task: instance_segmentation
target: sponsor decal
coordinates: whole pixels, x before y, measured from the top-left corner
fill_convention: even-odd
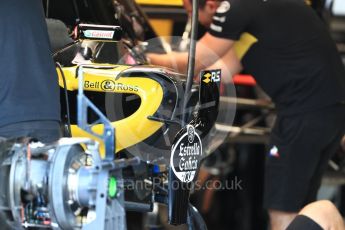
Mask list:
[[[174,173],[179,180],[186,183],[193,181],[199,166],[202,155],[202,145],[200,136],[196,132],[193,126],[187,125],[186,132],[175,142],[177,143],[173,145],[170,163]]]
[[[211,22],[210,29],[211,29],[215,31],[216,32],[222,32],[223,28],[223,27],[216,25],[212,23]]]
[[[280,156],[277,146],[273,146],[270,151],[269,155],[272,157],[279,158]]]
[[[115,87],[115,85],[116,85],[114,81],[110,80],[104,80],[101,84],[101,89],[105,91],[114,91]]]
[[[220,82],[221,78],[221,70],[219,69],[215,70],[206,70],[201,72],[202,80],[203,82],[207,84],[211,82]]]
[[[210,73],[206,73],[205,75],[204,73],[204,77],[203,75],[204,79],[203,82],[208,83],[212,80],[210,79],[212,75]]]
[[[97,30],[86,30],[84,31],[83,32],[85,37],[90,38],[109,39],[112,39],[114,35],[114,31]]]
[[[101,82],[97,81],[85,81],[84,84],[84,88],[87,89],[101,89],[104,91],[111,91],[109,92],[116,91],[121,91],[136,92],[140,89],[139,88],[138,86],[127,85],[122,83],[116,83],[115,81],[111,80],[105,80]]]
[[[195,131],[193,126],[190,126],[187,128],[188,138],[189,143],[193,143],[195,135]]]
[[[84,88],[87,89],[95,89],[100,88],[100,82],[95,82],[85,81],[84,84]]]
[[[116,83],[114,88],[116,89],[114,90],[119,90],[133,92],[137,92],[139,89],[139,87],[137,86],[126,85],[121,83]]]
[[[231,7],[230,2],[226,1],[222,1],[216,11],[216,12],[221,14],[224,13],[228,12],[229,11]]]

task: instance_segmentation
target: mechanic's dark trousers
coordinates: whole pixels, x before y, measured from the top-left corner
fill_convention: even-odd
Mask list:
[[[15,138],[30,137],[44,143],[51,143],[58,140],[61,136],[61,130],[59,121],[47,120],[42,121],[28,121],[15,123],[7,125],[0,127],[0,137],[7,138]]]

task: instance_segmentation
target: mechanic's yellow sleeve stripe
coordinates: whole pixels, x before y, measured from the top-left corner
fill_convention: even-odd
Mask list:
[[[240,38],[239,40],[234,43],[234,49],[237,56],[240,60],[241,60],[246,53],[247,53],[250,48],[254,43],[258,42],[258,39],[252,35],[248,33],[243,33]]]

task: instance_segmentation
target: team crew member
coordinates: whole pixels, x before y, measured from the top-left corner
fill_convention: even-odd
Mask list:
[[[345,128],[345,71],[335,46],[326,27],[314,11],[301,0],[229,0],[221,2],[214,12],[207,16],[213,18],[208,31],[197,44],[196,61],[196,71],[198,72],[206,65],[214,65],[214,63],[236,63],[229,60],[235,41],[239,39],[242,33],[247,32],[255,37],[256,41],[242,59],[242,64],[256,79],[259,84],[273,100],[276,106],[278,117],[271,136],[270,150],[267,157],[264,204],[269,211],[272,230],[285,229],[301,208],[306,204],[316,199],[316,194],[321,182],[321,177],[326,167],[329,158],[339,145],[340,140]],[[154,64],[169,65],[173,56],[180,68],[186,66],[187,54],[175,54],[169,55],[150,55],[150,59]],[[206,1],[206,6],[212,6],[216,1]],[[217,55],[209,56],[208,50],[212,50]],[[213,56],[221,57],[218,61]],[[200,14],[206,13],[199,9]]]
[[[50,51],[50,47],[43,9],[41,0],[0,0],[0,65],[1,69],[0,74],[0,136],[8,138],[25,137],[29,136],[40,140],[44,142],[51,142],[57,140],[60,136],[60,114],[59,91],[56,72]]]
[[[303,208],[292,222],[288,227],[287,230],[341,230],[345,230],[345,227],[343,219],[341,215],[335,206],[330,201],[322,200],[309,204]]]

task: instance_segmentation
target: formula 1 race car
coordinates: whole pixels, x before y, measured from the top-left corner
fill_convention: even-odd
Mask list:
[[[185,76],[168,69],[148,65],[143,51],[143,46],[138,39],[148,28],[141,26],[144,20],[135,4],[130,1],[86,1],[81,2],[73,1],[73,8],[78,17],[72,23],[79,22],[72,36],[67,35],[67,21],[48,20],[48,27],[52,41],[61,91],[62,119],[65,125],[65,138],[52,145],[36,143],[27,138],[21,141],[7,140],[0,143],[1,157],[0,175],[1,179],[0,220],[4,228],[99,229],[126,229],[126,211],[152,212],[155,202],[166,204],[169,210],[169,223],[175,225],[188,224],[191,229],[206,229],[206,226],[195,208],[189,204],[190,186],[197,175],[201,160],[214,149],[219,141],[215,126],[218,119],[221,74],[219,70],[202,71],[200,84],[191,84],[193,75]],[[52,8],[62,6],[67,11],[69,6],[62,1],[46,4],[46,11],[48,16],[59,11]],[[99,15],[88,14],[92,6],[103,12]],[[156,45],[156,49],[162,49],[161,44]],[[137,181],[144,183],[138,187]],[[93,23],[89,24],[80,23],[85,21]]]

